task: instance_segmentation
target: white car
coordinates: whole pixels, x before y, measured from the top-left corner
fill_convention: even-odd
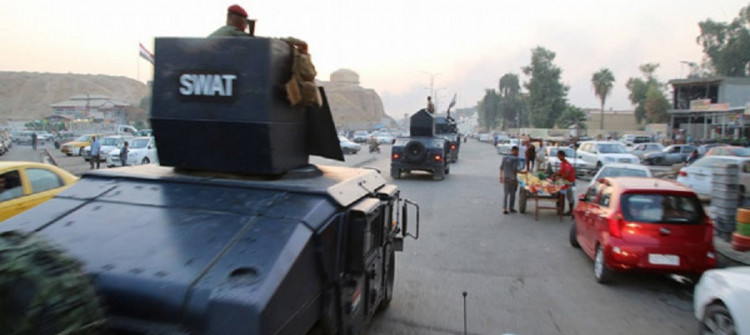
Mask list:
[[[740,181],[739,190],[742,197],[748,197],[747,189],[750,190],[750,157],[722,156],[706,156],[697,160],[690,165],[680,169],[677,179],[677,181],[691,188],[702,198],[710,198],[712,191],[713,165],[717,163],[732,162],[737,163],[740,168]]]
[[[158,163],[158,156],[155,141],[153,137],[134,137],[129,142],[129,150],[127,162],[127,165],[141,165],[145,164]],[[120,149],[114,149],[106,156],[107,167],[122,166],[122,162],[120,160]]]
[[[748,312],[750,308],[750,267],[744,266],[710,270],[704,273],[694,289],[694,312],[701,325],[699,334],[725,334],[750,335],[750,318]]]
[[[343,154],[357,154],[361,148],[359,144],[352,142],[347,138],[343,136],[339,136],[340,146]]]
[[[611,163],[603,166],[591,180],[589,186],[593,186],[596,182],[602,178],[609,177],[622,177],[626,176],[633,177],[645,177],[649,178],[653,177],[651,170],[647,167],[642,165],[635,164],[615,163]]]
[[[378,133],[373,133],[373,135],[378,143],[381,144],[391,144],[395,138],[394,137],[394,136],[389,133],[385,132],[380,132]]]
[[[131,138],[121,135],[110,135],[112,136],[107,136],[100,139],[100,158],[105,159],[113,149],[121,149],[125,141]],[[90,161],[90,146],[86,146],[83,150],[82,155],[85,161]]]
[[[576,157],[575,152],[572,148],[566,147],[548,146],[542,147],[545,151],[545,158],[542,164],[538,169],[543,169],[549,171],[555,172],[559,170],[560,166],[560,161],[557,157],[558,151],[563,151],[566,155],[566,159],[570,162],[574,169],[577,175],[583,174],[586,170],[586,163]]]
[[[581,143],[577,151],[578,158],[584,161],[588,170],[597,171],[606,164],[617,163],[622,163],[639,164],[640,162],[639,158],[633,154],[629,153],[625,145],[619,142],[611,141],[588,141]]]
[[[512,147],[516,146],[520,146],[520,140],[516,138],[510,138],[508,139],[500,140],[497,145],[496,148],[498,154],[503,155],[509,155],[512,148]]]

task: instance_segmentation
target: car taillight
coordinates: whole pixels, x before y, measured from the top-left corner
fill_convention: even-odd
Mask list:
[[[440,161],[442,160],[442,156],[440,155],[435,155],[434,158],[435,161]]]
[[[624,222],[623,218],[621,214],[617,214],[609,218],[609,232],[612,237],[620,238],[622,236],[621,229],[622,231],[622,226]]]
[[[455,145],[451,145],[451,149],[454,150],[456,149],[456,146]]]
[[[680,170],[679,172],[679,176],[686,177],[687,177],[687,172],[683,170]]]
[[[394,153],[392,156],[392,160],[398,160],[400,157],[401,156],[397,153]]]

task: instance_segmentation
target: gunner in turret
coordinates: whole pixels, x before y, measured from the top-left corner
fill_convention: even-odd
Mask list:
[[[209,38],[218,37],[250,36],[245,30],[249,27],[248,13],[240,6],[236,4],[228,7],[226,25],[221,27],[208,36]]]

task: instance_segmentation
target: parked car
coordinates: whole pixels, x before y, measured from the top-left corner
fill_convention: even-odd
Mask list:
[[[100,159],[104,159],[109,154],[111,150],[123,148],[122,147],[125,141],[133,138],[129,136],[117,135],[104,136],[100,141]],[[86,146],[83,151],[82,156],[86,162],[90,160],[90,146]]]
[[[61,152],[67,155],[67,156],[71,156],[75,154],[82,156],[85,147],[90,145],[91,138],[94,136],[101,137],[101,134],[86,134],[80,136],[74,140],[63,144],[60,148]]]
[[[491,134],[487,133],[481,133],[477,135],[477,140],[481,142],[493,142],[493,138]]]
[[[545,169],[549,171],[558,171],[560,167],[560,161],[557,157],[558,151],[564,151],[568,160],[574,168],[577,175],[585,174],[586,170],[586,163],[582,160],[578,159],[575,154],[575,150],[568,147],[546,146],[542,148],[545,150],[545,158],[542,164],[541,168]]]
[[[722,269],[716,269],[705,272],[695,287],[693,296],[694,314],[700,322],[700,334],[725,334],[746,335],[750,334],[750,318],[747,313],[750,309],[750,266],[732,267]]]
[[[52,165],[31,162],[13,161],[1,161],[0,166],[0,221],[7,219],[48,200],[76,182],[78,178],[64,170]]]
[[[640,135],[626,134],[621,137],[619,141],[621,142],[627,146],[633,146],[638,144],[651,142],[651,138],[650,136]]]
[[[340,145],[342,150],[343,154],[357,154],[361,147],[359,144],[350,141],[346,137],[342,136],[339,136]]]
[[[651,170],[647,167],[639,164],[614,163],[608,164],[602,167],[591,180],[589,186],[593,186],[599,179],[610,177],[644,177],[648,178],[653,177]]]
[[[687,275],[694,278],[717,264],[713,240],[713,224],[706,214],[695,192],[674,181],[651,178],[616,177],[602,179],[589,188],[581,197],[574,211],[574,221],[570,230],[570,245],[580,247],[594,262],[594,276],[599,283],[608,283],[617,271],[643,271]]]
[[[736,146],[718,146],[712,148],[705,153],[705,156],[731,156],[746,157],[750,157],[750,149],[744,147]]]
[[[745,197],[750,196],[746,193],[750,188],[750,157],[720,156],[706,156],[697,160],[690,165],[680,169],[677,177],[677,181],[691,188],[700,196],[704,198],[710,198],[712,191],[713,167],[715,163],[737,163],[740,168],[740,183],[739,185],[740,197]]]
[[[501,155],[509,155],[512,148],[512,147],[516,146],[520,146],[520,140],[516,138],[507,138],[509,139],[504,139],[499,141],[496,147],[497,153]]]
[[[386,132],[376,132],[378,133],[374,133],[370,136],[374,136],[378,144],[392,144],[394,139],[395,139],[390,133]]]
[[[691,153],[696,150],[696,147],[692,145],[686,145],[678,144],[676,145],[671,145],[663,149],[662,151],[645,154],[642,160],[644,164],[653,165],[671,165],[685,162]]]
[[[352,137],[352,140],[356,143],[366,143],[369,139],[369,135],[367,131],[361,130],[357,130],[359,131],[355,131]]]
[[[636,156],[642,160],[646,154],[653,152],[659,152],[663,150],[664,146],[659,143],[642,143],[634,146],[630,153]]]
[[[127,165],[140,165],[145,164],[158,163],[158,158],[155,140],[153,137],[134,137],[129,142],[129,151],[127,161]],[[106,163],[108,167],[123,166],[119,156],[120,152],[120,149],[113,149],[106,157]]]
[[[151,129],[140,129],[142,130],[138,130],[135,134],[135,136],[140,137],[145,137],[152,136],[153,134],[153,130]]]
[[[703,156],[712,148],[725,145],[718,143],[712,143],[710,144],[706,144],[698,146],[697,150],[698,150],[699,157],[701,157]]]
[[[640,162],[637,156],[627,152],[626,146],[621,143],[612,141],[588,141],[580,144],[580,145],[576,153],[578,154],[578,158],[583,160],[586,165],[586,169],[590,171],[598,171],[603,165],[613,163],[626,163],[637,164]]]

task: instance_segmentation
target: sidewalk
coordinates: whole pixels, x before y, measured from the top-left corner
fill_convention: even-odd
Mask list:
[[[727,258],[737,263],[744,265],[750,265],[750,252],[744,252],[738,251],[733,249],[730,243],[714,236],[714,245],[717,252]]]

